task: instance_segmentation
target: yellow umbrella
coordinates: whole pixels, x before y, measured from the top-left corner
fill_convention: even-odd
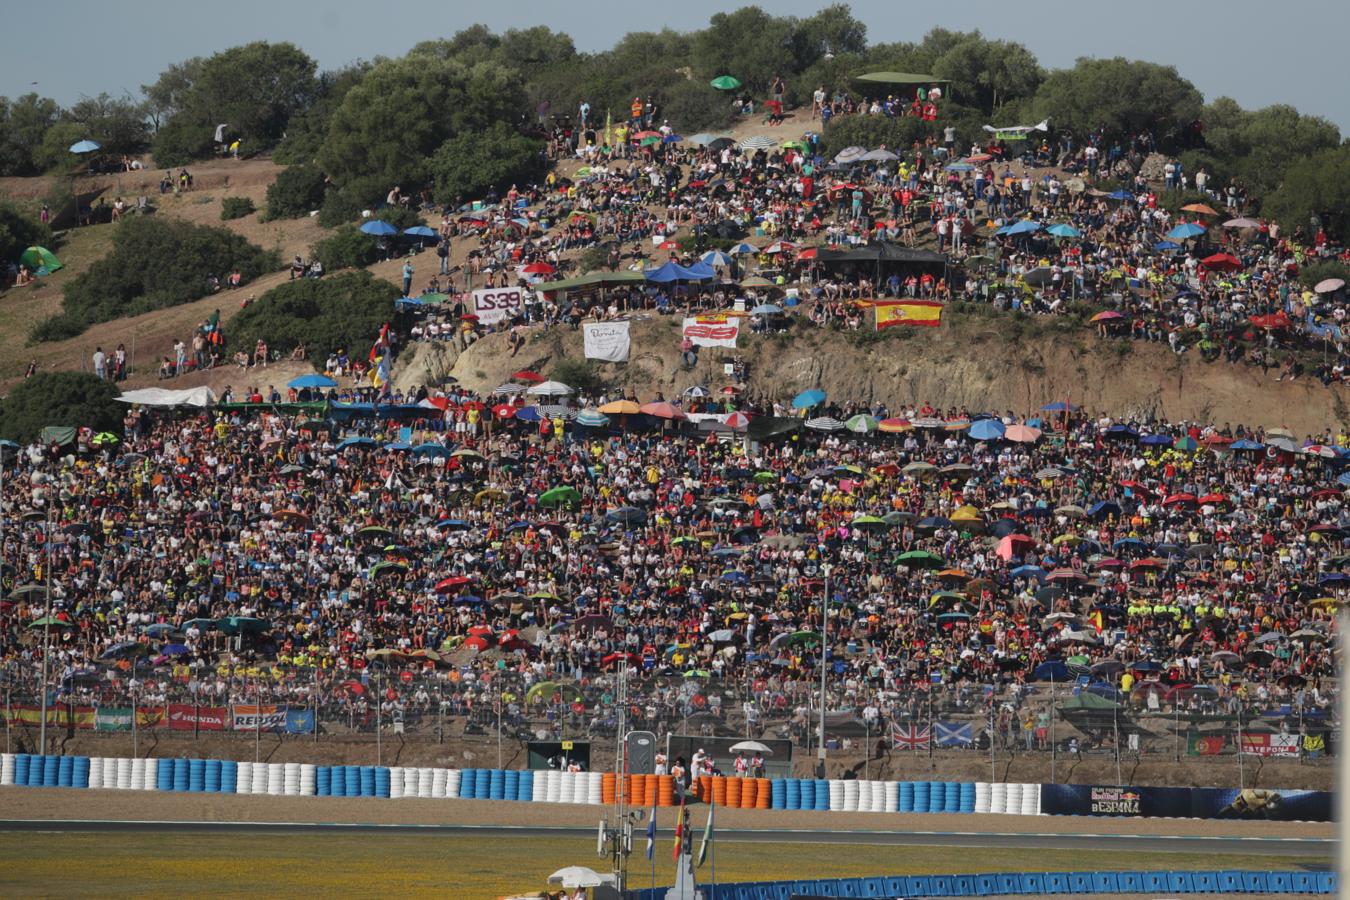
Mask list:
[[[640,411],[640,405],[630,400],[616,400],[599,407],[599,412],[607,415],[624,414],[638,414]]]
[[[975,506],[965,505],[954,511],[950,517],[951,521],[977,521],[981,519],[981,513]]]

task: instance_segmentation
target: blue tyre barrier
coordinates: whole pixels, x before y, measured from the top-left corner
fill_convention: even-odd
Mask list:
[[[975,810],[975,785],[972,781],[971,783],[962,783],[960,786],[960,798],[959,811],[963,813],[973,813]]]
[[[173,790],[174,772],[174,764],[175,760],[167,758],[159,760],[157,767],[156,778],[156,789],[160,791],[167,792]]]
[[[360,791],[359,796],[364,797],[376,797],[375,767],[371,766],[363,766],[359,768],[360,786]]]
[[[912,811],[916,813],[926,813],[930,811],[931,786],[929,782],[915,782],[913,785],[913,804]]]
[[[345,786],[345,796],[354,797],[361,797],[361,776],[360,767],[354,766],[344,766],[343,771]]]
[[[376,767],[374,774],[375,781],[374,786],[375,790],[374,795],[381,798],[389,798],[391,793],[391,775],[389,767]]]
[[[785,808],[791,810],[800,810],[802,807],[802,798],[801,781],[798,779],[789,778],[785,780]]]
[[[943,811],[950,813],[957,813],[961,811],[961,783],[951,782],[944,783],[944,795]],[[973,795],[972,797],[972,810],[973,808]]]
[[[775,779],[771,781],[771,797],[770,808],[779,810],[787,808],[787,785],[785,779]]]
[[[462,798],[471,799],[475,798],[475,770],[471,769],[465,769],[461,771],[460,792],[459,796]]]
[[[45,787],[53,787],[58,786],[60,758],[55,756],[44,756],[43,760],[42,779],[41,784]]]
[[[201,759],[190,759],[188,762],[188,791],[196,793],[200,793],[205,791],[205,760]]]
[[[188,761],[183,759],[176,759],[174,762],[174,769],[173,790],[179,792],[185,792],[189,790],[189,773],[190,767]]]
[[[898,792],[898,811],[902,813],[911,813],[915,811],[915,786],[913,782],[900,782]]]
[[[820,811],[825,811],[829,810],[829,783],[825,780],[817,780],[813,782],[814,798],[815,802],[814,809]]]
[[[57,783],[59,787],[71,788],[73,784],[74,766],[74,757],[68,756],[59,757]]]
[[[339,766],[330,767],[330,796],[339,797],[346,796],[346,788],[345,767]]]
[[[316,770],[316,794],[319,796],[332,796],[332,769],[327,766],[319,766]]]
[[[31,763],[32,758],[30,754],[17,754],[15,758],[15,765],[14,784],[17,786],[27,786],[29,782]]]
[[[476,780],[475,789],[475,796],[479,799],[491,799],[491,770],[483,769],[479,769],[475,771]]]
[[[91,764],[90,757],[75,757],[73,786],[79,788],[88,788],[90,775]]]
[[[204,772],[204,791],[208,793],[221,793],[222,768],[222,761],[213,759],[209,759],[205,761]]]
[[[504,773],[503,784],[502,799],[511,800],[518,800],[520,787],[520,772],[516,770],[508,770]]]
[[[238,763],[235,761],[227,760],[222,762],[220,790],[224,793],[237,793],[238,783]]]
[[[489,785],[488,798],[494,800],[501,800],[505,799],[505,771],[497,769],[489,770]]]
[[[521,801],[532,801],[534,788],[535,772],[526,770],[521,772],[518,784],[517,799]]]
[[[929,801],[928,812],[941,812],[945,811],[946,794],[945,791],[945,783],[941,782],[928,782],[929,788]]]

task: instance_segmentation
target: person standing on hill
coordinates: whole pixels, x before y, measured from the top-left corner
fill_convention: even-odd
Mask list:
[[[411,296],[411,291],[412,279],[414,272],[414,268],[410,259],[404,262],[402,269],[402,295],[404,298]]]
[[[97,346],[92,358],[94,373],[98,379],[105,379],[106,375],[107,358],[101,346]]]

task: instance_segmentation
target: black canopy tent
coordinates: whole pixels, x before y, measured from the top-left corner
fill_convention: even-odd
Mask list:
[[[815,258],[815,264],[827,271],[835,271],[847,274],[866,270],[870,268],[874,285],[880,285],[892,270],[899,269],[903,274],[915,271],[939,274],[945,279],[949,276],[950,260],[945,254],[886,242],[879,242],[846,249],[820,249]]]

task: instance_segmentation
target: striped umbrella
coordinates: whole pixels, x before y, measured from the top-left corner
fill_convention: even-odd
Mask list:
[[[586,409],[577,414],[574,421],[579,425],[591,427],[600,427],[609,423],[609,418],[603,414],[593,409]]]
[[[856,433],[869,433],[877,429],[879,425],[879,420],[873,416],[864,414],[860,414],[849,418],[845,424],[845,428],[850,431]]]
[[[844,423],[837,419],[827,416],[811,418],[805,422],[805,427],[813,430],[822,431],[837,431],[845,429]]]
[[[755,151],[760,150],[766,150],[776,146],[777,142],[775,139],[764,136],[754,136],[743,139],[737,146],[743,150]]]
[[[913,427],[909,421],[902,418],[896,418],[892,417],[880,421],[877,426],[879,431],[887,433],[900,433],[908,431]]]

